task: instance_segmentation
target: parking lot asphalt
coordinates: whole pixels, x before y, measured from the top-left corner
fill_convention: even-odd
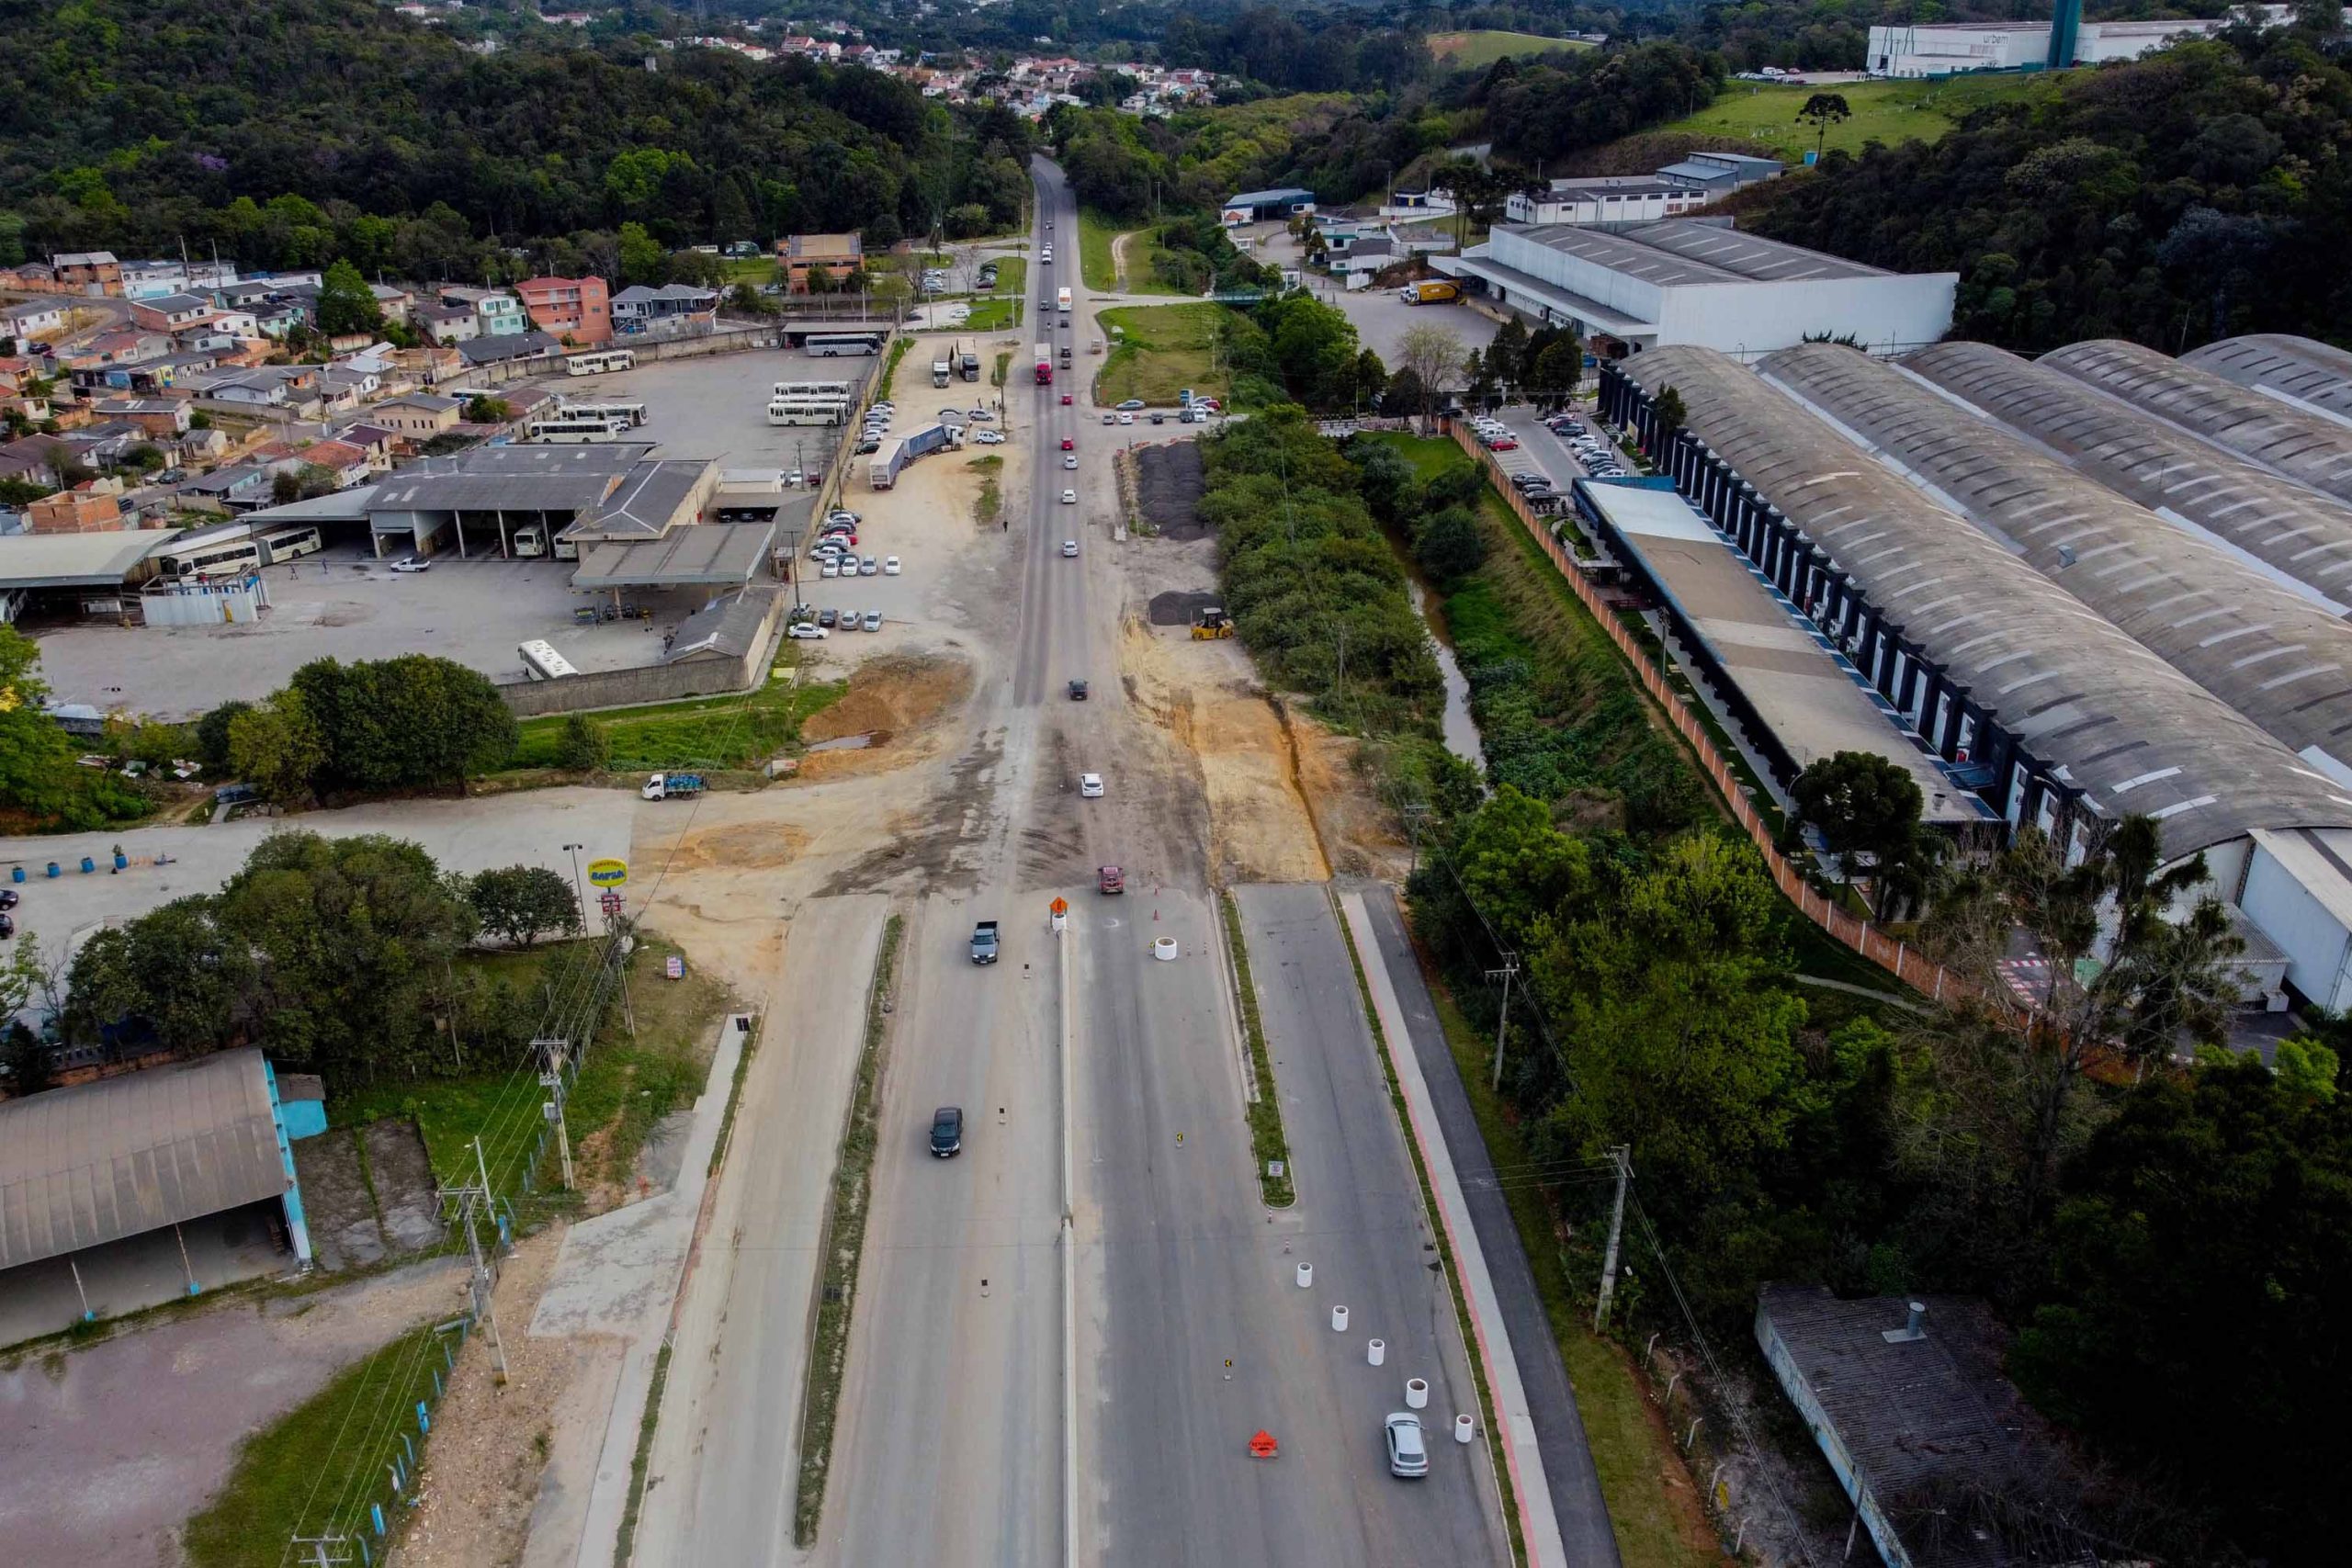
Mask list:
[[[544,384],[572,400],[642,401],[647,406],[647,421],[634,438],[661,442],[662,457],[712,457],[728,468],[798,468],[807,475],[821,473],[842,432],[820,426],[769,426],[764,414],[773,386],[779,381],[850,379],[861,381],[878,368],[877,358],[811,358],[796,350],[760,350],[649,363],[630,371],[586,378],[557,378]]]

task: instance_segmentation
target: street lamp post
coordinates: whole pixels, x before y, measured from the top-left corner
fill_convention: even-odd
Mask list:
[[[578,903],[581,917],[584,924],[586,909],[583,883],[581,878],[579,852],[584,846],[576,842],[563,844],[561,848],[571,855],[575,883],[575,896]]]

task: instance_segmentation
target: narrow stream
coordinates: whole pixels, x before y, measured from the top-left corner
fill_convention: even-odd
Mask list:
[[[1431,616],[1429,604],[1430,592],[1417,572],[1408,570],[1408,583],[1414,608],[1430,632],[1441,672],[1445,700],[1442,725],[1442,737],[1448,749],[1473,764],[1484,777],[1485,763],[1481,738],[1471,714],[1468,685],[1451,645]]]

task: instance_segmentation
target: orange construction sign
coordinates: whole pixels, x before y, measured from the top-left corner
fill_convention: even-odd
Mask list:
[[[1066,914],[1069,907],[1066,899],[1057,896],[1049,906],[1049,912],[1057,916]]]
[[[1249,1451],[1252,1457],[1262,1459],[1276,1457],[1278,1450],[1276,1439],[1267,1431],[1261,1429],[1250,1439]]]

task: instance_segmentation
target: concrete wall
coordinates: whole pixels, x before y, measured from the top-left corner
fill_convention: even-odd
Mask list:
[[[1658,317],[1657,345],[1697,344],[1749,359],[1761,353],[1803,343],[1807,335],[1852,338],[1868,351],[1880,354],[1901,352],[1938,342],[1951,330],[1958,274],[1928,274],[1693,285],[1663,290],[1664,312]]]
[[[711,659],[615,671],[583,672],[545,681],[520,680],[498,684],[500,696],[518,718],[669,701],[744,691],[764,677],[791,595],[778,592],[746,656],[739,660]]]

